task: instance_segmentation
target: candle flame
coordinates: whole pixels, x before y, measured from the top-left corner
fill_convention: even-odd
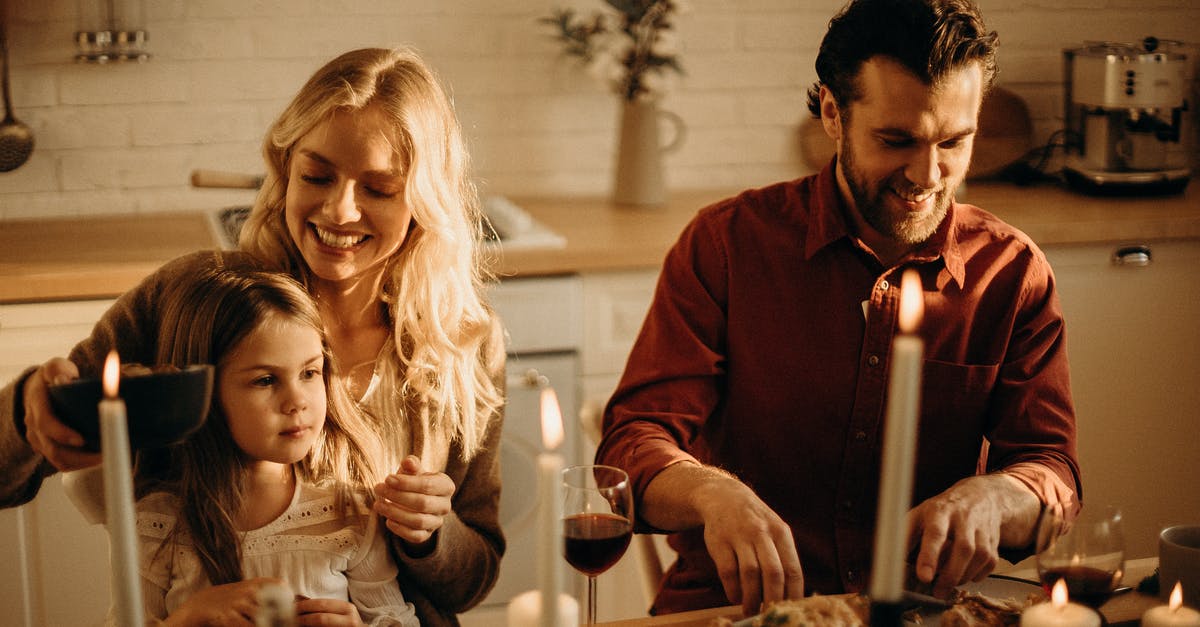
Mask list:
[[[108,354],[103,368],[102,383],[103,393],[106,398],[116,398],[118,393],[119,375],[120,364],[118,355],[115,350],[111,350]]]
[[[899,328],[902,333],[914,333],[920,324],[923,314],[923,298],[920,279],[918,273],[912,269],[908,269],[903,274],[901,282],[901,290],[899,314]]]
[[[543,445],[548,450],[556,450],[562,442],[564,437],[561,411],[554,388],[546,387],[541,391],[541,421]]]
[[[1058,579],[1052,588],[1051,597],[1052,606],[1060,610],[1066,606],[1068,602],[1068,594],[1067,587],[1064,579]]]
[[[1171,611],[1175,611],[1182,606],[1182,590],[1181,583],[1177,581],[1169,597],[1168,605]]]

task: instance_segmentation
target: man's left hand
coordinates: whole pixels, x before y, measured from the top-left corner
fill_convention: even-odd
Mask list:
[[[944,492],[925,501],[909,512],[908,519],[910,547],[920,546],[914,568],[919,581],[933,584],[933,595],[941,597],[949,595],[952,588],[964,582],[981,580],[994,570],[999,559],[998,552],[1002,540],[1031,537],[1040,504],[1034,493],[1013,477],[998,473],[971,477],[961,480]]]

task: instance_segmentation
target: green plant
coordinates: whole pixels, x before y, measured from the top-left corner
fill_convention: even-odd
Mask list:
[[[672,18],[681,9],[681,0],[603,0],[610,10],[595,12],[589,16],[579,15],[573,8],[557,9],[550,16],[539,18],[539,22],[551,25],[556,29],[555,39],[562,43],[565,55],[581,58],[591,74],[601,80],[628,101],[660,94],[665,88],[664,75],[669,71],[682,74],[683,70],[677,58]]]

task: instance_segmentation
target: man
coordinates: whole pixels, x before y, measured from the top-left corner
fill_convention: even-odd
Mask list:
[[[896,332],[900,273],[914,267],[922,279],[925,316],[920,332],[926,345],[913,500],[908,522],[913,574],[939,594],[992,572],[1002,549],[1028,551],[1042,507],[1077,509],[1080,488],[1062,315],[1049,265],[1027,236],[980,209],[953,201],[969,163],[982,99],[994,76],[996,39],[969,0],[854,0],[830,24],[816,62],[819,81],[809,93],[809,106],[836,144],[836,156],[818,175],[746,192],[700,211],[668,254],[651,308],[607,413],[597,461],[628,469],[635,487],[640,531],[668,531],[679,558],[664,578],[653,614],[739,603],[749,614],[764,601],[866,589],[872,553],[890,347]]]

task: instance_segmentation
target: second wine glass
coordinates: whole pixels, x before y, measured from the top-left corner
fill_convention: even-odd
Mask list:
[[[1113,507],[1083,507],[1076,520],[1067,520],[1059,511],[1049,510],[1044,513],[1038,530],[1037,553],[1036,561],[1039,578],[1048,596],[1054,583],[1060,579],[1066,583],[1069,598],[1098,608],[1106,601],[1122,580],[1124,567],[1124,547],[1121,512]]]
[[[634,518],[632,493],[628,476],[622,469],[600,465],[582,465],[569,467],[563,470],[564,507],[563,512],[564,557],[569,564],[587,577],[587,625],[596,624],[596,577],[610,568],[623,556],[631,540]]]

